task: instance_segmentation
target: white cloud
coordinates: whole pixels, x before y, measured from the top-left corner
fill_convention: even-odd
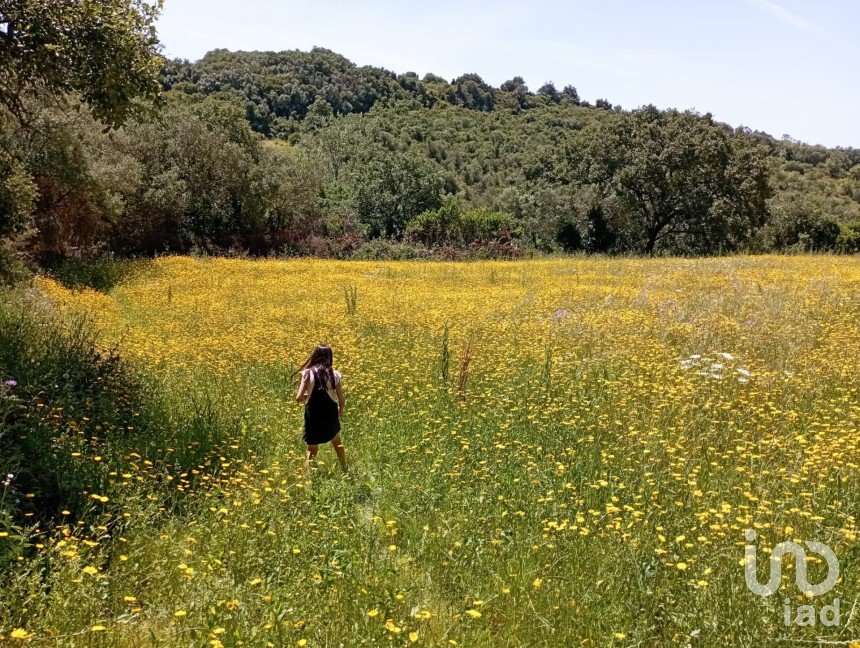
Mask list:
[[[762,8],[782,21],[799,29],[817,34],[825,38],[843,54],[847,56],[854,57],[860,56],[860,51],[854,44],[843,39],[835,36],[828,32],[820,25],[806,19],[783,7],[769,0],[745,0],[751,5]]]
[[[823,33],[823,28],[819,25],[807,20],[787,9],[778,5],[770,0],[746,0],[751,4],[762,8],[778,18],[784,22],[804,30]]]

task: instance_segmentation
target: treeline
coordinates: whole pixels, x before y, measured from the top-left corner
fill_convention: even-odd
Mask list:
[[[15,99],[0,110],[0,234],[18,250],[44,261],[107,253],[124,256],[193,252],[346,256],[517,256],[531,251],[699,254],[779,250],[826,250],[852,252],[860,250],[860,150],[829,149],[726,126],[705,115],[647,107],[626,111],[604,99],[589,106],[573,87],[546,83],[535,93],[517,76],[495,89],[473,73],[452,80],[357,66],[327,49],[306,52],[211,52],[198,62],[162,61],[160,71],[132,74],[124,93],[108,94],[102,107],[86,93],[86,79],[45,91],[45,84],[13,86]],[[127,47],[144,61],[156,61],[151,39],[144,50]],[[0,54],[23,71],[19,49]],[[142,27],[137,39],[153,37]],[[31,56],[40,54],[30,38]],[[162,87],[153,93],[149,80]]]
[[[162,77],[165,89],[193,95],[215,95],[222,99],[239,101],[245,108],[248,121],[255,130],[267,136],[284,137],[304,130],[302,122],[309,117],[342,116],[357,113],[366,113],[378,103],[407,99],[428,108],[442,103],[481,111],[526,109],[550,103],[561,103],[589,106],[588,102],[581,102],[576,88],[569,85],[559,91],[552,82],[544,84],[536,93],[530,92],[522,77],[514,77],[497,88],[490,86],[477,73],[464,74],[450,82],[430,72],[422,78],[412,72],[401,74],[370,66],[359,67],[333,51],[317,47],[308,52],[295,50],[282,52],[231,52],[223,49],[210,52],[197,62],[175,60],[166,62]],[[608,100],[597,100],[597,107],[613,109]]]

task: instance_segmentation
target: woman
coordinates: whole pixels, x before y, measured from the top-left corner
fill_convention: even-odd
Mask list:
[[[296,397],[296,401],[305,404],[303,441],[308,445],[306,459],[309,466],[317,453],[319,445],[330,441],[333,445],[340,465],[343,471],[347,470],[345,450],[339,434],[340,430],[340,417],[343,412],[345,400],[341,384],[342,374],[332,368],[333,356],[331,348],[327,345],[322,344],[317,347],[295,375],[301,372],[301,380]]]

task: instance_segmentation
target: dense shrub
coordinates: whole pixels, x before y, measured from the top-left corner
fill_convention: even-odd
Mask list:
[[[510,239],[515,225],[513,219],[509,214],[492,210],[486,207],[474,209],[464,209],[458,200],[448,200],[440,209],[424,211],[411,220],[407,228],[407,237],[412,240],[430,246],[456,246],[465,247],[475,243],[480,244],[501,239]]]
[[[0,242],[0,286],[11,286],[20,283],[30,276],[30,268],[19,257],[16,253]]]
[[[836,249],[841,252],[852,253],[860,252],[860,220],[839,224],[839,233],[836,240]]]
[[[47,263],[46,269],[50,275],[66,286],[73,289],[90,288],[104,292],[108,291],[128,274],[132,266],[130,262],[99,256],[87,256],[80,258],[60,258]]]
[[[772,207],[773,213],[770,220],[763,229],[766,249],[814,251],[830,251],[835,249],[840,235],[840,226],[837,220],[825,210],[821,203],[807,197],[794,197],[793,199],[776,202]]]
[[[28,294],[6,289],[0,291],[0,474],[7,485],[0,488],[0,530],[13,534],[22,526],[76,518],[94,506],[111,515],[116,494],[128,495],[135,482],[123,481],[120,475],[146,470],[150,479],[145,488],[161,483],[164,489],[156,489],[166,504],[179,494],[169,483],[184,471],[209,465],[212,457],[230,452],[224,441],[229,430],[238,429],[238,422],[224,418],[206,398],[194,404],[182,399],[167,406],[170,396],[151,380],[143,378],[114,352],[100,347],[88,322],[78,319],[62,324],[51,314],[49,305]]]

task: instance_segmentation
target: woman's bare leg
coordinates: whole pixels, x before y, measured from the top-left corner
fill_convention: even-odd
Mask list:
[[[306,460],[308,466],[309,466],[317,454],[318,450],[318,445],[307,445],[307,449]]]
[[[333,438],[332,443],[338,459],[340,466],[345,473],[347,470],[347,464],[344,446],[339,434]]]

